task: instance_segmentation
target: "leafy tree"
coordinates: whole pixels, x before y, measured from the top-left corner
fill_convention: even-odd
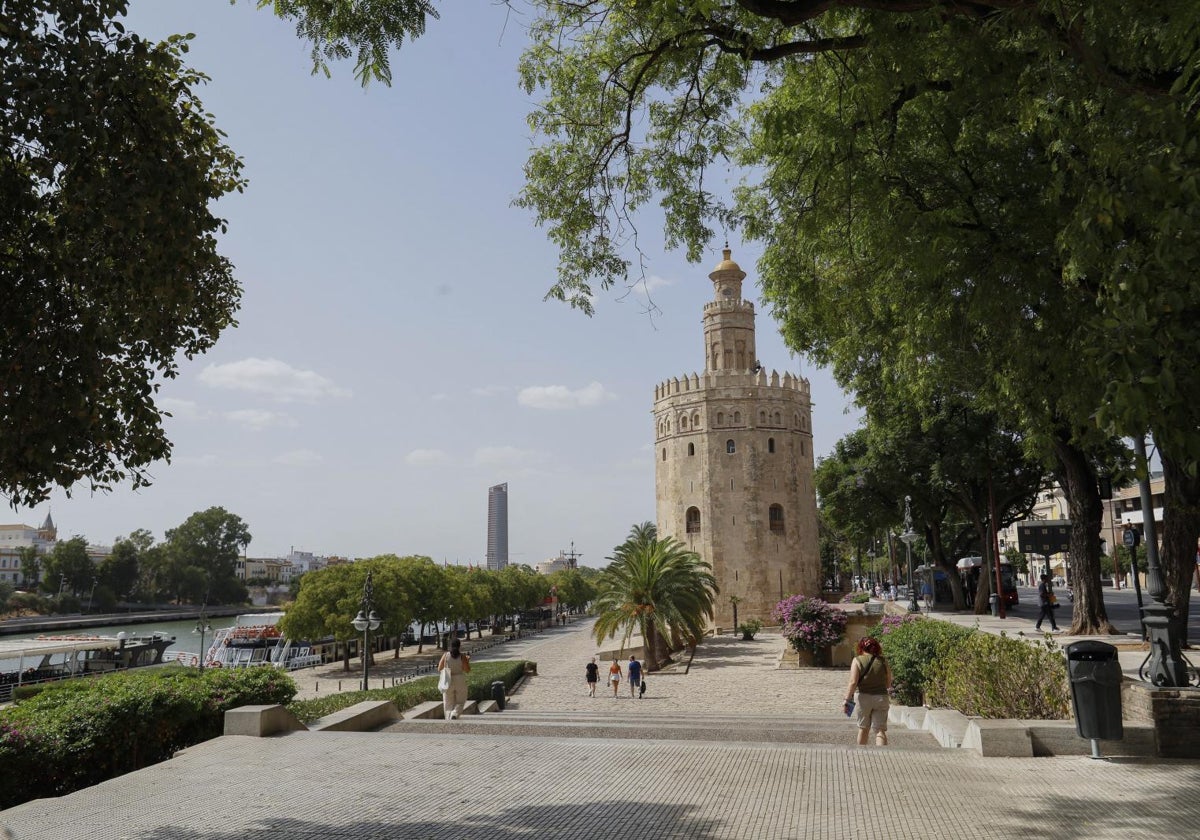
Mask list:
[[[85,537],[77,536],[70,539],[58,541],[46,556],[44,563],[45,574],[42,586],[44,591],[55,595],[61,591],[76,595],[82,591],[89,591],[96,576],[96,567],[87,551],[87,541]]]
[[[175,377],[180,360],[206,351],[233,319],[241,295],[229,262],[217,253],[217,236],[225,224],[210,211],[214,200],[242,186],[239,163],[193,92],[206,78],[182,64],[188,38],[179,35],[155,44],[126,31],[116,19],[125,13],[127,0],[6,0],[0,36],[0,280],[5,295],[0,314],[0,358],[4,359],[0,406],[0,490],[13,504],[33,505],[46,499],[53,485],[69,488],[80,482],[96,491],[129,477],[135,486],[149,484],[146,466],[171,454],[155,398],[161,379]]]
[[[110,555],[102,560],[98,567],[98,575],[101,582],[110,592],[122,597],[127,597],[136,587],[139,575],[139,551],[138,544],[131,540],[119,538],[114,542]]]
[[[419,624],[418,643],[418,653],[423,650],[425,628],[445,618],[450,604],[448,570],[434,563],[431,558],[420,556],[404,558],[401,569],[402,580],[409,597],[414,621]]]
[[[245,601],[245,589],[236,576],[236,560],[252,540],[244,520],[220,507],[213,507],[193,514],[179,526],[164,533],[168,559],[175,567],[177,592],[189,600],[198,601],[207,593],[210,602],[220,603]]]
[[[717,586],[709,564],[672,537],[659,540],[653,525],[646,523],[633,528],[629,538],[617,548],[599,579],[595,607],[597,619],[593,629],[598,643],[622,631],[622,648],[636,629],[645,642],[645,657],[648,670],[656,670],[669,659],[668,643],[696,644],[703,635],[706,625],[713,617]]]
[[[358,636],[352,622],[359,609],[367,571],[367,564],[351,563],[335,565],[306,573],[303,577],[298,596],[280,621],[281,632],[293,639],[314,639],[329,637],[344,643]],[[343,645],[343,669],[349,671],[349,645]]]
[[[43,565],[43,560],[36,546],[25,546],[18,549],[22,575],[24,586],[32,591],[36,591],[40,582]]]

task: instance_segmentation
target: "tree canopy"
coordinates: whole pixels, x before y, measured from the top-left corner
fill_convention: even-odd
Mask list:
[[[204,352],[233,321],[241,294],[229,262],[217,252],[216,236],[225,223],[211,212],[214,200],[242,187],[241,166],[194,92],[206,78],[182,63],[188,44],[185,35],[154,44],[126,31],[117,18],[125,13],[127,0],[4,0],[0,17],[0,282],[4,303],[0,310],[0,492],[15,505],[36,505],[56,485],[69,488],[78,481],[99,490],[128,477],[135,487],[149,482],[144,467],[171,454],[154,398],[162,380],[175,376],[180,360]]]

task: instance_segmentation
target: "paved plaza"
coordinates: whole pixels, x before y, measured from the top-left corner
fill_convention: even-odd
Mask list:
[[[538,674],[515,691],[509,711],[455,722],[406,721],[380,733],[296,733],[270,738],[224,737],[187,749],[169,761],[62,798],[31,802],[0,813],[0,823],[18,840],[241,840],[245,838],[797,838],[1006,838],[1039,835],[1057,840],[1189,836],[1200,823],[1200,762],[1090,758],[984,759],[968,751],[936,748],[923,733],[905,733],[888,749],[852,747],[853,729],[835,714],[847,676],[841,671],[775,669],[783,640],[769,634],[747,644],[727,638],[705,641],[686,674],[650,675],[647,698],[586,696],[582,667],[597,650],[586,621],[490,649],[479,658],[529,658],[538,662]],[[538,719],[627,727],[622,737],[573,737],[536,733]],[[827,743],[793,742],[783,736],[810,723]],[[679,740],[671,734],[688,719],[701,730]],[[760,735],[773,726],[781,735],[775,744]],[[516,720],[530,723],[529,730],[498,723]]]

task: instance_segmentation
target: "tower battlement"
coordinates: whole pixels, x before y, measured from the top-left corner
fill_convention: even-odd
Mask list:
[[[737,372],[729,371],[694,373],[662,381],[655,388],[655,402],[676,395],[690,392],[742,387],[765,388],[777,388],[789,391],[796,391],[810,397],[810,384],[808,380],[787,372],[781,374],[773,369],[769,375],[764,368],[756,373],[752,371]]]

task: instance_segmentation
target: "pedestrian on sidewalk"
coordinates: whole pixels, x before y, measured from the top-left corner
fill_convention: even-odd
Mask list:
[[[623,674],[619,661],[614,657],[609,670],[609,681],[612,687],[614,700],[618,695],[619,685],[622,678]]]
[[[1048,618],[1053,632],[1059,631],[1053,611],[1057,604],[1057,598],[1054,593],[1050,575],[1043,573],[1038,588],[1038,594],[1040,609],[1039,616],[1035,626],[1036,630],[1041,631],[1043,621]]]
[[[588,696],[595,697],[596,688],[598,680],[598,666],[596,662],[596,657],[593,656],[590,661],[585,667],[586,674],[585,678],[588,685]]]
[[[443,691],[444,718],[451,720],[458,719],[462,713],[463,706],[468,698],[466,674],[470,672],[470,656],[461,651],[461,641],[457,638],[451,641],[449,651],[442,656],[437,667],[438,671],[448,670],[450,674],[450,686]]]
[[[637,696],[636,692],[640,686],[642,666],[635,656],[631,654],[628,666],[629,685],[631,698]]]
[[[850,668],[850,678],[846,693],[844,708],[846,715],[855,714],[858,728],[857,745],[867,745],[871,730],[875,731],[875,742],[877,746],[888,746],[887,722],[890,703],[889,696],[892,686],[892,673],[878,641],[869,637],[865,637],[858,642],[856,656]],[[857,691],[857,704],[854,698]]]

